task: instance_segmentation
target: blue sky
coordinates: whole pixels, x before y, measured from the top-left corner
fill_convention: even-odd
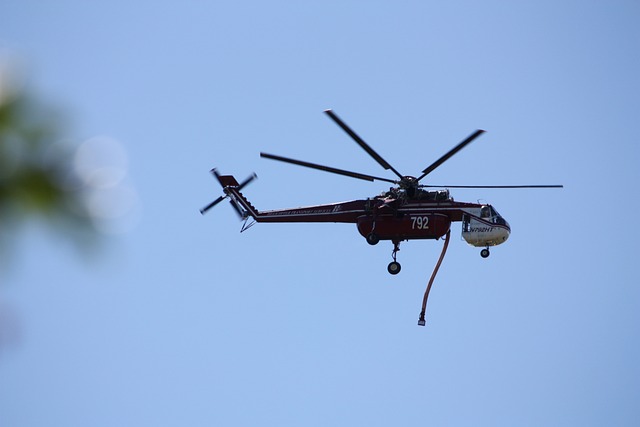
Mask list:
[[[640,109],[639,5],[634,1],[438,2],[149,2],[9,1],[0,5],[0,51],[20,62],[28,90],[66,111],[67,139],[80,145],[88,141],[111,141],[122,153],[114,156],[126,190],[124,217],[109,226],[98,253],[86,256],[61,236],[35,223],[25,228],[14,248],[11,268],[0,275],[0,304],[17,335],[0,350],[0,422],[3,426],[224,425],[244,426],[411,425],[637,425],[640,420],[640,331],[636,225],[638,170],[637,120]],[[431,293],[425,328],[416,325],[424,289],[441,249],[441,242],[405,241],[397,257],[404,267],[397,277],[386,273],[392,244],[367,245],[353,224],[259,224],[243,234],[233,211],[223,203],[203,218],[197,210],[221,194],[209,171],[214,166],[241,179],[256,171],[259,178],[244,192],[259,210],[371,197],[386,189],[385,183],[368,183],[258,158],[264,151],[375,175],[385,172],[321,112],[333,109],[394,167],[407,175],[416,174],[476,129],[486,133],[430,175],[433,184],[565,184],[562,190],[454,190],[456,201],[489,200],[512,226],[512,237],[486,260],[460,239],[460,225],[455,223],[448,252]]]

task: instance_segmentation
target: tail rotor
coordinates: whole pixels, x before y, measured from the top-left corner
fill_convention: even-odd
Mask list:
[[[258,177],[257,176],[255,173],[253,173],[247,178],[239,185],[237,190],[240,191],[247,185]]]
[[[219,197],[209,204],[200,209],[200,213],[204,215],[205,213],[225,199],[229,198],[231,205],[241,218],[244,218],[244,214],[242,209],[236,201],[230,195],[228,188],[232,187],[239,191],[240,191],[258,176],[254,173],[239,184],[232,175],[220,175],[215,168],[210,171],[216,178],[223,188],[224,195]]]
[[[223,200],[227,198],[228,197],[226,194],[225,196],[221,196],[206,206],[200,209],[200,213],[204,215],[205,213]]]

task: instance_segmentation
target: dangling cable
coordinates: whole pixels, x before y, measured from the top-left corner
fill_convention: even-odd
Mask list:
[[[425,319],[426,307],[429,294],[432,285],[443,259],[447,249],[449,241],[450,235],[450,230],[448,230],[446,234],[444,245],[439,259],[432,274],[427,287],[423,298],[422,309],[419,320],[418,325],[421,326],[425,326],[426,322]]]

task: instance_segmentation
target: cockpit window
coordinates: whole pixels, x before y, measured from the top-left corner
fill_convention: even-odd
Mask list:
[[[487,218],[491,217],[492,213],[492,208],[489,206],[483,206],[481,209],[480,213],[480,217],[483,218]]]

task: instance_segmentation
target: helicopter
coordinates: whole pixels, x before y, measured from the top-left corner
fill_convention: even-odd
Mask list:
[[[398,178],[393,179],[354,172],[260,152],[261,157],[368,181],[381,181],[395,184],[389,190],[371,198],[335,203],[278,210],[258,211],[240,191],[258,176],[254,173],[240,184],[232,175],[220,175],[216,168],[210,170],[218,180],[225,194],[200,210],[203,214],[223,200],[228,199],[243,221],[251,218],[255,222],[316,222],[355,223],[359,232],[370,245],[375,245],[381,240],[389,240],[395,245],[392,254],[393,260],[388,266],[389,274],[398,274],[402,266],[395,260],[401,242],[418,239],[441,239],[449,230],[452,222],[462,222],[462,238],[470,245],[483,248],[479,254],[486,259],[490,254],[489,248],[504,243],[509,237],[511,229],[507,221],[489,204],[484,204],[454,201],[449,192],[449,188],[496,189],[549,188],[563,188],[563,185],[431,185],[419,183],[423,179],[446,161],[486,131],[478,129],[422,171],[418,177],[402,175],[377,153],[338,116],[330,109],[323,111],[376,161],[386,170],[391,170]],[[250,227],[252,223],[243,227],[242,232]]]
[[[375,245],[383,240],[393,242],[392,260],[386,268],[391,275],[397,275],[402,268],[396,257],[402,241],[417,240],[438,240],[445,237],[445,244],[439,261],[429,283],[423,304],[423,310],[419,324],[424,326],[424,311],[429,290],[448,244],[452,222],[462,222],[462,238],[471,246],[482,248],[480,254],[483,259],[489,257],[491,247],[504,243],[509,237],[511,229],[509,224],[492,205],[486,204],[455,201],[450,194],[450,188],[495,189],[551,188],[562,188],[562,185],[436,185],[420,183],[424,178],[486,131],[478,129],[423,170],[417,177],[401,174],[375,151],[332,110],[328,109],[323,112],[344,131],[371,157],[386,170],[394,173],[395,177],[389,178],[359,173],[262,152],[260,157],[372,182],[379,181],[394,184],[390,189],[370,198],[294,208],[261,211],[255,208],[241,192],[251,182],[257,177],[255,173],[240,183],[231,175],[221,175],[216,168],[210,170],[222,187],[224,194],[200,210],[203,214],[226,198],[244,222],[242,232],[257,222],[274,223],[355,223],[358,231],[368,244]]]

